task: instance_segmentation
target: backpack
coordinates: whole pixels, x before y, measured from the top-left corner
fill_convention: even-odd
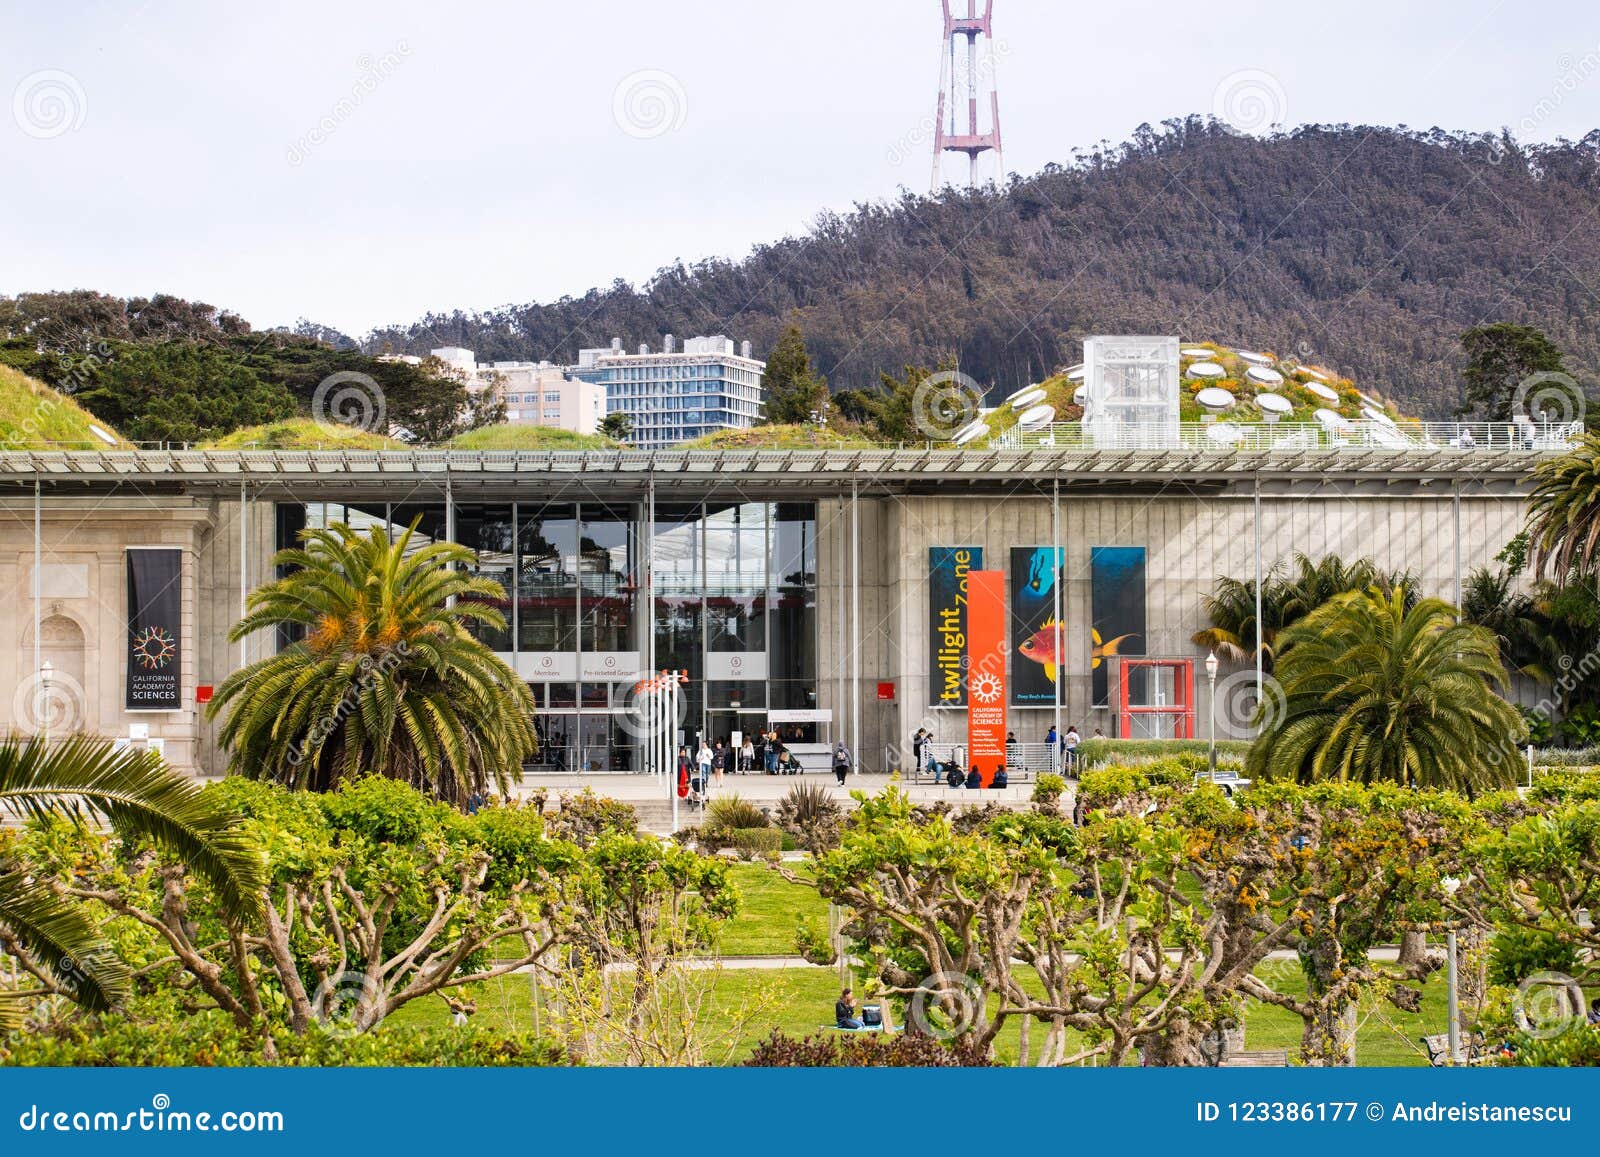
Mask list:
[[[963,787],[967,779],[956,765],[949,764],[944,778],[947,784],[951,787]]]

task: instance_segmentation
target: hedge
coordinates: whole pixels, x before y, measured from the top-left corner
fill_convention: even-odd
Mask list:
[[[1165,758],[1186,754],[1197,754],[1203,757],[1209,755],[1210,745],[1209,740],[1153,740],[1091,739],[1082,743],[1078,749],[1079,759],[1086,765],[1127,762],[1139,759]],[[1228,757],[1229,762],[1241,762],[1247,755],[1252,745],[1251,741],[1219,740],[1216,745],[1219,758]]]

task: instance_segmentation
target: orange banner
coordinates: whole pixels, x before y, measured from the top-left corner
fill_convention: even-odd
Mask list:
[[[996,771],[1006,760],[1007,702],[1005,648],[1006,628],[1005,576],[1003,571],[970,571],[968,577],[968,653],[967,688],[969,765],[978,767],[985,788],[990,785]]]

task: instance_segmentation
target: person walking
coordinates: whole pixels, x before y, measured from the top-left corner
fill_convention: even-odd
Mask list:
[[[913,764],[916,775],[920,775],[924,767],[923,758],[923,752],[926,740],[926,729],[919,727],[912,738]]]
[[[768,775],[777,774],[778,752],[778,738],[777,733],[775,729],[764,734],[765,754],[765,770]]]
[[[702,787],[709,787],[711,774],[713,766],[713,752],[702,737],[696,757],[696,764],[698,765]]]
[[[740,760],[739,769],[741,773],[748,773],[753,770],[755,761],[755,749],[750,737],[746,734],[740,752]]]
[[[844,786],[848,773],[852,770],[853,760],[851,752],[842,739],[836,743],[833,755],[833,770],[839,786]]]
[[[1082,738],[1075,724],[1071,724],[1062,738],[1062,751],[1065,769],[1069,775],[1075,775],[1077,766],[1077,750]]]

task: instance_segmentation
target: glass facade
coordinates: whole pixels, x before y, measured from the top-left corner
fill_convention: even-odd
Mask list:
[[[491,580],[501,593],[484,596],[506,619],[503,628],[480,623],[476,633],[527,680],[539,710],[540,768],[558,771],[632,771],[642,766],[638,742],[627,726],[628,694],[643,670],[648,614],[640,596],[645,580],[643,510],[633,503],[522,503],[457,504],[453,511],[454,540],[477,553],[473,574]],[[816,515],[813,503],[657,503],[653,537],[655,667],[687,672],[683,741],[725,738],[766,725],[766,710],[817,706]],[[300,529],[346,522],[362,530],[380,524],[396,537],[414,522],[413,549],[447,539],[451,515],[442,504],[279,504],[276,529],[280,548],[293,545]],[[815,739],[815,725],[805,725],[805,738]]]

